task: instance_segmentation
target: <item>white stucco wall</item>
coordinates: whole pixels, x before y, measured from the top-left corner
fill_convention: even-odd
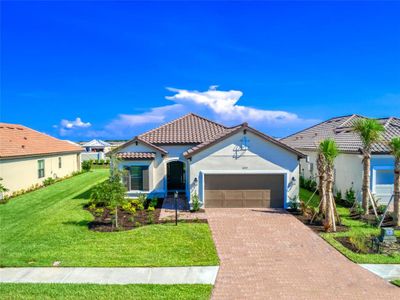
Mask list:
[[[120,168],[123,168],[125,166],[137,166],[144,165],[149,166],[149,194],[156,196],[163,196],[166,192],[166,178],[167,162],[179,160],[187,164],[186,158],[184,158],[183,153],[194,145],[179,145],[163,146],[163,148],[169,153],[165,155],[161,155],[161,153],[153,148],[139,142],[138,141],[138,146],[134,143],[118,150],[118,152],[155,152],[156,156],[154,160],[125,160],[120,163]],[[189,177],[188,171],[187,172],[187,182]],[[135,196],[135,193],[131,194]],[[188,170],[188,165],[186,169]]]
[[[297,155],[282,148],[272,143],[268,142],[249,132],[245,135],[249,139],[248,150],[244,151],[239,151],[237,158],[234,150],[240,148],[244,132],[240,132],[204,150],[193,156],[190,162],[190,183],[191,195],[195,192],[202,198],[203,174],[209,171],[225,173],[231,172],[236,174],[243,173],[282,173],[286,174],[288,190],[288,196],[291,197],[298,195],[299,170],[298,165]],[[295,178],[295,184],[290,184],[293,178]],[[199,180],[195,185],[195,178]]]
[[[362,155],[356,154],[350,154],[342,153],[336,158],[334,163],[335,167],[335,182],[334,187],[335,191],[340,190],[344,198],[345,192],[352,187],[356,193],[357,200],[361,201],[362,195],[363,166],[362,161]],[[371,158],[371,190],[373,194],[376,194],[377,198],[381,198],[380,203],[383,204],[387,203],[393,190],[393,185],[381,186],[376,186],[375,181],[376,171],[380,169],[393,170],[394,166],[394,160],[393,156],[387,155],[373,155]],[[318,171],[316,167],[316,152],[307,151],[303,151],[304,154],[308,155],[309,159],[309,163],[307,163],[305,159],[300,159],[300,173],[304,175],[305,178],[309,178],[314,176],[316,181],[318,181],[317,175]],[[313,172],[310,172],[310,164],[313,163]]]
[[[9,190],[8,194],[22,189],[26,189],[36,184],[41,184],[46,178],[50,177],[54,178],[59,177],[63,177],[72,173],[72,172],[80,170],[80,154],[64,154],[45,156],[30,157],[11,159],[4,159],[0,160],[0,177],[3,178],[2,184]],[[42,178],[38,178],[38,160],[42,159],[45,161],[45,176]],[[62,167],[59,169],[58,160],[60,156],[62,160]]]

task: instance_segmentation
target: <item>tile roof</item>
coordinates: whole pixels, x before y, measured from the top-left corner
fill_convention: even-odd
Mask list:
[[[172,121],[138,136],[138,138],[152,144],[160,145],[173,144],[199,144],[212,139],[217,135],[225,132],[228,128],[222,125],[192,113],[191,113]]]
[[[193,147],[187,150],[184,154],[187,158],[220,141],[241,129],[245,129],[247,128],[257,134],[262,138],[278,145],[289,151],[293,152],[302,157],[302,153],[277,140],[251,128],[245,123],[231,127],[227,127],[197,115],[192,113],[186,115],[140,135],[117,148],[112,153],[118,152],[121,149],[137,141],[141,142],[154,149],[159,151],[164,154],[168,153],[162,146],[179,144],[188,145],[193,145]]]
[[[289,136],[281,140],[281,141],[294,148],[302,150],[315,150],[320,141],[327,138],[331,138],[335,140],[338,145],[340,151],[351,153],[358,153],[360,148],[363,146],[362,142],[358,135],[353,131],[352,127],[357,119],[364,118],[364,117],[356,114],[345,116],[332,118],[328,120]],[[372,153],[381,154],[386,154],[391,152],[387,144],[390,139],[396,136],[400,136],[400,119],[395,117],[390,118],[385,118],[377,119],[380,123],[384,125],[386,130],[382,135],[382,141],[373,145],[371,149]]]
[[[153,152],[120,152],[116,154],[116,157],[120,159],[154,159],[155,157],[155,153]]]
[[[67,141],[60,140],[45,134],[21,125],[16,124],[0,123],[0,158],[7,158],[25,156],[30,156],[44,154],[51,154],[67,152],[75,153],[82,152],[82,148]]]

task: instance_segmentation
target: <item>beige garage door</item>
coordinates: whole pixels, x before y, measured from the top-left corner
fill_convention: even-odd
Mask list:
[[[284,195],[284,175],[280,174],[206,174],[205,179],[204,193],[205,199],[205,208],[239,208],[243,207],[254,208],[282,208]]]

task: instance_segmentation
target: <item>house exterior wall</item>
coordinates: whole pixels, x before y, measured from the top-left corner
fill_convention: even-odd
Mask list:
[[[9,190],[8,194],[19,190],[26,189],[36,184],[41,184],[46,178],[53,177],[51,178],[63,177],[72,173],[80,170],[80,154],[75,153],[73,154],[64,154],[29,157],[23,157],[12,159],[4,159],[0,160],[0,177],[3,178],[2,184]],[[38,178],[38,160],[40,160],[43,159],[45,163],[45,176],[41,178]],[[62,167],[59,169],[59,157],[61,157],[62,163]]]
[[[277,173],[285,175],[285,184],[287,187],[287,194],[284,202],[286,208],[288,199],[298,195],[299,188],[298,184],[299,180],[299,166],[296,154],[290,152],[272,143],[268,142],[249,132],[245,135],[249,139],[248,150],[244,151],[240,151],[241,145],[241,140],[244,136],[242,131],[194,155],[190,162],[190,179],[189,184],[191,197],[196,192],[203,203],[203,175],[209,173],[215,173],[250,174]],[[197,183],[194,181],[197,177]]]
[[[180,145],[162,146],[168,153],[167,155],[163,155],[158,151],[142,143],[138,142],[138,146],[134,143],[120,149],[118,152],[155,152],[156,156],[154,160],[127,160],[121,161],[119,168],[122,170],[124,166],[149,166],[149,191],[146,193],[151,197],[163,197],[167,191],[166,183],[167,163],[171,161],[183,161],[186,165],[186,177],[188,182],[189,175],[187,161],[183,154],[189,148],[193,147],[193,145]],[[145,193],[142,191],[128,191],[129,195],[134,197],[141,193]]]
[[[344,198],[346,190],[352,187],[355,191],[357,200],[361,201],[362,197],[362,179],[363,172],[362,155],[358,154],[351,154],[341,153],[335,160],[335,180],[334,187],[335,191],[341,191]],[[373,155],[371,158],[371,190],[373,194],[376,194],[377,198],[380,198],[380,203],[383,204],[387,203],[393,190],[393,184],[383,186],[376,185],[376,171],[384,169],[393,171],[394,165],[394,160],[393,156],[387,155]],[[306,178],[314,177],[317,182],[318,180],[317,176],[318,172],[316,165],[317,154],[313,151],[303,151],[304,154],[308,155],[308,162],[304,159],[300,159],[300,173]]]

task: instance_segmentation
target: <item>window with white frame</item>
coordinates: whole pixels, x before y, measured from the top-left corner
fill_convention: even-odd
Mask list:
[[[38,160],[38,178],[42,178],[45,177],[45,161],[43,160]]]

